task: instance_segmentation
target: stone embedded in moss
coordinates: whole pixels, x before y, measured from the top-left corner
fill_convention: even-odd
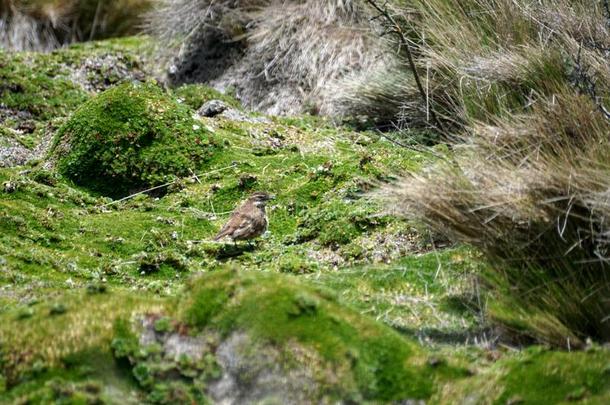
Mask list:
[[[195,110],[199,109],[204,103],[214,100],[218,100],[232,108],[239,108],[241,107],[239,102],[229,94],[224,94],[208,86],[200,84],[185,84],[173,90],[173,93],[177,99],[181,100]]]
[[[215,146],[210,134],[192,118],[190,110],[177,102],[152,83],[141,84],[125,83],[109,90],[84,104],[58,131],[53,152],[56,157],[59,171],[79,185],[112,197],[119,197],[133,191],[161,184],[176,177],[188,175],[202,166],[213,153]]]

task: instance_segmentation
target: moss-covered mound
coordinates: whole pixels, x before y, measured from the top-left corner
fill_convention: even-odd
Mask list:
[[[421,349],[391,329],[339,304],[329,292],[295,282],[293,276],[226,270],[192,280],[180,301],[174,318],[150,316],[143,318],[131,334],[120,328],[113,344],[118,357],[127,357],[133,365],[134,375],[153,398],[197,397],[198,389],[215,402],[234,403],[241,400],[246,403],[283,399],[287,403],[329,403],[338,400],[346,400],[358,403],[365,401],[388,401],[429,398],[434,391],[439,376],[459,376],[459,371],[448,366],[430,365]],[[184,374],[178,380],[166,376]]]
[[[594,346],[585,351],[573,352],[552,351],[541,347],[533,347],[496,362],[493,366],[477,375],[455,384],[445,386],[440,397],[433,400],[437,403],[508,404],[562,404],[569,403],[606,404],[610,402],[610,350]]]
[[[54,403],[75,404],[92,403],[115,404],[138,404],[138,387],[132,380],[130,371],[114,361],[110,345],[115,333],[113,326],[117,319],[129,318],[132,313],[158,312],[166,309],[163,301],[145,293],[131,295],[107,290],[103,286],[92,284],[86,293],[67,294],[44,300],[33,300],[10,309],[3,306],[0,334],[0,404],[47,404]]]
[[[54,152],[57,158],[59,171],[79,185],[112,197],[119,197],[132,191],[161,184],[175,177],[191,174],[209,158],[215,148],[210,135],[191,115],[191,111],[170,97],[154,84],[125,83],[109,90],[84,104],[58,131]]]
[[[286,368],[292,361],[295,367],[311,366],[312,358],[319,369],[313,370],[324,384],[333,384],[325,387],[326,391],[344,399],[395,400],[410,398],[426,398],[431,392],[433,380],[419,349],[392,330],[339,305],[333,296],[324,290],[314,289],[294,282],[293,278],[267,274],[224,271],[203,278],[189,285],[189,293],[182,302],[182,320],[192,327],[199,330],[218,329],[223,336],[230,336],[237,331],[247,334],[257,345],[271,344],[281,348],[286,359]]]

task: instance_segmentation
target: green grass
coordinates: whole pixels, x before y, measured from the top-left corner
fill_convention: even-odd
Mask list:
[[[280,263],[277,258],[301,256],[323,249],[328,252],[328,259],[316,260],[320,268],[332,266],[332,256],[339,255],[350,261],[367,260],[354,258],[353,243],[387,230],[393,234],[413,232],[407,222],[373,217],[380,209],[379,203],[361,197],[371,182],[400,170],[419,167],[425,159],[413,153],[394,149],[391,144],[369,133],[367,146],[348,143],[358,135],[345,129],[325,127],[309,131],[279,123],[264,127],[259,124],[237,123],[220,120],[203,120],[200,125],[213,134],[224,149],[210,158],[207,169],[198,174],[200,182],[185,182],[173,192],[158,200],[145,196],[104,207],[111,201],[92,196],[43,171],[36,170],[24,175],[10,169],[0,170],[0,183],[12,182],[18,186],[16,192],[2,194],[0,251],[7,264],[7,281],[13,275],[24,283],[38,279],[60,283],[70,278],[78,284],[106,278],[110,284],[145,287],[156,282],[173,285],[174,275],[179,281],[185,275],[163,265],[161,272],[144,277],[139,275],[140,253],[152,255],[181,255],[190,269],[203,270],[225,261],[267,269],[289,268],[288,259]],[[236,205],[255,190],[263,190],[276,194],[277,198],[269,209],[270,233],[261,240],[257,248],[224,246],[210,241]],[[258,155],[256,147],[271,137],[264,132],[270,129],[273,137],[282,137],[283,144],[271,155]],[[242,176],[255,176],[254,184],[240,184]],[[358,164],[363,154],[374,155],[365,165]],[[349,229],[350,239],[341,234],[342,227]]]
[[[476,277],[481,267],[477,253],[464,248],[435,251],[423,254],[411,255],[388,264],[359,266],[307,276],[314,284],[330,288],[338,293],[343,301],[371,316],[408,334],[421,335],[460,341],[467,332],[474,332],[482,326],[479,314],[480,301],[486,297],[476,297]]]
[[[104,89],[115,84],[124,79],[125,74],[141,75],[144,67],[143,61],[150,48],[150,43],[146,37],[132,37],[99,42],[93,42],[75,45],[48,53],[21,52],[17,53],[0,51],[0,103],[6,116],[0,124],[0,145],[17,143],[32,151],[40,142],[49,138],[71,113],[92,97],[94,91]]]
[[[18,353],[6,360],[3,373],[9,381],[11,399],[26,395],[49,395],[47,383],[55,377],[64,379],[60,386],[76,383],[75,396],[79,392],[77,376],[70,374],[61,360],[92,347],[106,348],[113,336],[109,324],[134,312],[169,307],[167,301],[156,302],[152,297],[174,296],[193,273],[210,271],[223,264],[260,271],[295,273],[330,270],[337,256],[347,263],[367,262],[372,259],[353,249],[359,243],[386,233],[390,236],[413,233],[411,224],[376,214],[382,209],[378,202],[363,197],[374,182],[392,177],[397,172],[419,168],[427,157],[396,148],[375,134],[358,133],[312,118],[275,120],[270,124],[237,123],[223,119],[202,119],[198,124],[222,146],[199,172],[197,180],[181,181],[160,199],[142,196],[118,203],[93,195],[52,172],[37,168],[24,174],[17,169],[0,169],[0,182],[16,185],[16,191],[0,195],[0,238],[1,276],[10,293],[2,302],[5,310],[1,315],[11,329],[2,330],[2,344]],[[422,356],[420,350],[391,330],[365,317],[357,327],[341,319],[343,315],[360,319],[356,312],[329,301],[328,313],[307,322],[288,323],[293,306],[281,306],[295,294],[307,308],[308,296],[300,296],[300,287],[263,277],[261,282],[269,282],[268,296],[252,295],[246,305],[260,305],[260,300],[271,302],[267,316],[283,313],[275,336],[256,335],[262,341],[280,346],[293,337],[317,352],[327,365],[337,362],[347,364],[349,356],[360,356],[357,366],[346,375],[355,394],[380,399],[398,398],[404,395],[431,396],[433,383],[406,365],[406,358]],[[237,204],[255,190],[265,190],[278,196],[269,210],[270,224],[269,233],[253,247],[214,243],[210,240]],[[100,118],[90,112],[107,104],[103,95],[80,108],[65,126],[87,128]],[[95,292],[107,287],[111,292],[77,305],[78,299],[64,296],[64,291],[73,288]],[[252,331],[262,332],[264,319],[239,315],[241,311],[226,316],[236,321],[252,319]],[[143,100],[156,99],[173,108],[175,96],[151,90]],[[222,296],[205,302],[210,320],[222,309]],[[30,377],[36,363],[51,372]],[[132,118],[129,107],[120,111],[118,122]],[[129,302],[131,289],[143,295],[140,301]],[[106,94],[112,96],[132,87],[124,84]],[[380,331],[358,338],[359,328]],[[22,299],[42,303],[31,306],[17,305]],[[111,115],[99,129],[113,128]],[[34,353],[27,360],[17,356],[20,352]],[[49,315],[55,305],[63,314],[56,316]],[[190,115],[189,103],[184,103],[184,116]],[[286,286],[273,293],[275,282]],[[326,252],[315,259],[314,252]]]
[[[219,100],[224,102],[231,107],[241,109],[241,106],[235,98],[231,96],[204,85],[198,84],[185,84],[172,90],[172,93],[179,102],[183,102],[191,108],[197,110],[205,103],[212,100]]]
[[[80,68],[85,60],[108,55],[115,55],[130,68],[135,70],[141,67],[143,54],[149,46],[146,38],[131,37],[100,42],[80,44],[48,53],[16,53],[0,51],[0,77],[3,82],[0,94],[0,102],[9,108],[30,112],[37,121],[47,121],[60,116],[66,116],[87,100],[89,93],[71,79],[75,68]],[[97,80],[105,81],[110,85],[117,82],[118,78],[109,76],[111,72],[91,71],[86,80],[93,81]]]
[[[0,77],[3,81],[2,90],[0,94],[0,102],[9,108],[25,111],[42,120],[49,120],[58,116],[64,116],[75,109],[88,98],[86,92],[76,84],[71,81],[67,75],[67,69],[62,67],[63,60],[53,59],[53,54],[42,56],[36,56],[25,53],[16,54],[4,52],[0,52]]]

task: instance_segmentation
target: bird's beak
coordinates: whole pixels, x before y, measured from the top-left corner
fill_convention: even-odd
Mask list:
[[[276,199],[276,195],[274,194],[270,195],[269,195],[268,199],[270,200],[274,200]]]

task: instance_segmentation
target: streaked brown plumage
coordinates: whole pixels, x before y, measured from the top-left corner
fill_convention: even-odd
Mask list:
[[[247,201],[234,211],[228,221],[214,238],[217,241],[225,237],[230,237],[233,241],[242,240],[250,240],[262,235],[267,230],[268,222],[265,210],[266,203],[272,198],[269,194],[262,192],[257,192],[250,196]]]

